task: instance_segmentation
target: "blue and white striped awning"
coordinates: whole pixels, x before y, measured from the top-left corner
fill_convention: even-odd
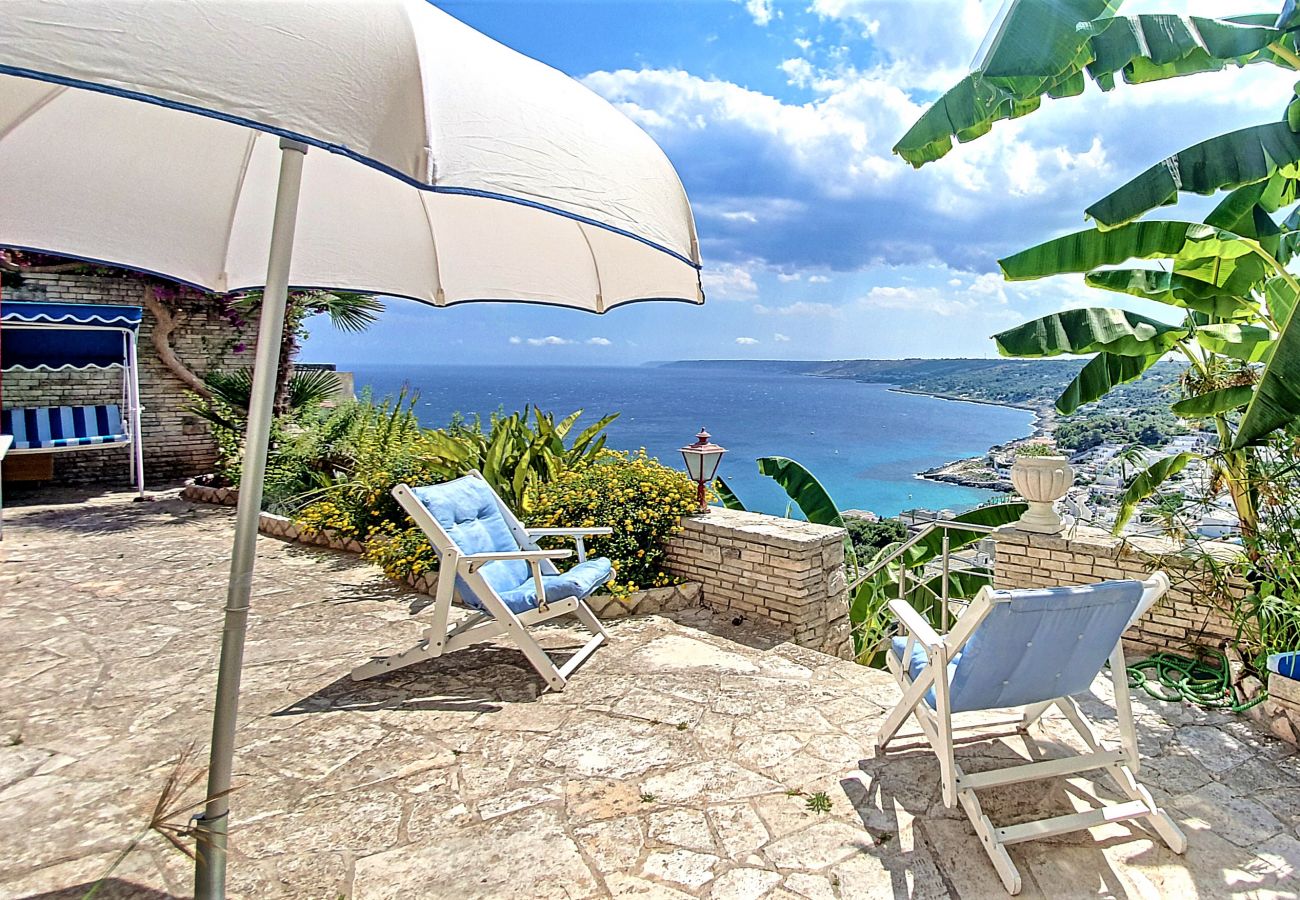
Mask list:
[[[136,306],[47,302],[6,302],[0,303],[0,368],[7,370],[51,370],[119,367],[126,363],[126,340],[133,340],[141,322],[142,309]]]

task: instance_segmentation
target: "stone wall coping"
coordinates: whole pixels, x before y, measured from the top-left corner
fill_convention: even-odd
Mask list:
[[[800,549],[841,542],[846,534],[843,528],[751,512],[712,506],[707,513],[683,517],[682,524],[685,532],[700,532],[717,536],[760,542],[785,549]]]
[[[1049,535],[1024,531],[1011,527],[998,528],[990,536],[994,541],[1028,546],[1038,549],[1064,551],[1086,551],[1098,555],[1116,557],[1122,556],[1152,558],[1159,560],[1162,565],[1195,566],[1206,555],[1225,562],[1241,559],[1243,552],[1239,545],[1224,542],[1208,541],[1198,542],[1196,554],[1188,553],[1186,546],[1166,537],[1124,535],[1116,536],[1105,530],[1085,525],[1078,525],[1059,535]]]

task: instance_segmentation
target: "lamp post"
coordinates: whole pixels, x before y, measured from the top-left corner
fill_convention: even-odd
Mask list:
[[[696,438],[696,443],[680,448],[689,477],[698,484],[698,503],[700,513],[708,510],[706,499],[707,486],[714,479],[722,457],[726,449],[710,442],[710,434],[702,427]]]

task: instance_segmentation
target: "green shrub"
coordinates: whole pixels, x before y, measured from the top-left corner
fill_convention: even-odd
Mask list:
[[[412,527],[387,535],[375,535],[366,543],[364,557],[381,568],[390,577],[401,580],[409,576],[417,577],[437,570],[439,561],[436,553],[425,535],[419,528]]]
[[[1062,455],[1060,450],[1053,443],[1040,441],[1035,441],[1021,444],[1016,447],[1015,452],[1016,457],[1036,458],[1053,457]]]
[[[665,540],[681,530],[680,517],[697,509],[697,487],[683,472],[664,466],[641,450],[634,454],[604,450],[597,458],[560,473],[555,480],[541,485],[534,491],[528,523],[534,527],[579,527],[610,526],[615,534],[587,540],[591,555],[610,557],[616,570],[616,579],[606,586],[618,597],[637,590],[675,583],[662,569]]]
[[[860,560],[870,560],[882,549],[888,545],[906,540],[909,534],[907,527],[900,520],[887,518],[875,521],[850,516],[843,519],[854,550]]]
[[[582,411],[556,421],[554,415],[530,408],[512,415],[493,415],[485,430],[480,421],[456,417],[446,429],[421,429],[413,411],[416,398],[402,394],[394,401],[360,404],[344,441],[332,451],[335,458],[327,487],[303,495],[295,519],[308,528],[332,528],[363,542],[379,534],[391,534],[409,527],[409,519],[390,493],[399,482],[417,486],[445,482],[477,469],[516,515],[526,514],[529,491],[569,468],[595,458],[604,446],[604,430],[615,416],[601,418],[565,444]]]

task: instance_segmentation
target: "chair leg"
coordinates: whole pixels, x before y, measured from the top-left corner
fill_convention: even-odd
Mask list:
[[[902,726],[924,700],[924,694],[934,683],[933,667],[928,667],[921,672],[916,680],[910,680],[900,664],[890,655],[887,661],[903,692],[903,697],[889,714],[879,730],[875,742],[878,750],[884,750]]]
[[[1044,701],[1025,708],[1021,721],[1017,728],[1022,732],[1027,732],[1041,717],[1052,706],[1054,701]]]
[[[1017,895],[1022,889],[1021,876],[1005,847],[998,838],[995,826],[983,811],[975,792],[971,790],[958,791],[958,797],[965,812],[1006,890],[1011,895]]]
[[[478,614],[455,626],[439,640],[437,627],[427,629],[420,640],[406,651],[381,658],[377,658],[352,670],[350,677],[354,681],[364,680],[438,657],[467,645],[492,639],[502,630],[486,615]]]
[[[610,636],[598,618],[584,600],[578,600],[577,606],[574,611],[576,616],[589,631],[603,639],[609,639]]]
[[[1170,816],[1156,804],[1150,792],[1138,782],[1130,767],[1125,765],[1114,765],[1105,767],[1123,793],[1131,800],[1138,801],[1147,807],[1148,813],[1143,817],[1173,851],[1179,854],[1185,852],[1187,844],[1185,835]],[[1068,697],[1055,701],[1084,741],[1093,751],[1101,750],[1100,739],[1086,717],[1073,699]],[[1131,708],[1126,708],[1130,716],[1126,724],[1121,718],[1121,732],[1127,727],[1132,732]],[[1131,752],[1126,740],[1125,752]],[[1136,752],[1134,736],[1132,752]]]

